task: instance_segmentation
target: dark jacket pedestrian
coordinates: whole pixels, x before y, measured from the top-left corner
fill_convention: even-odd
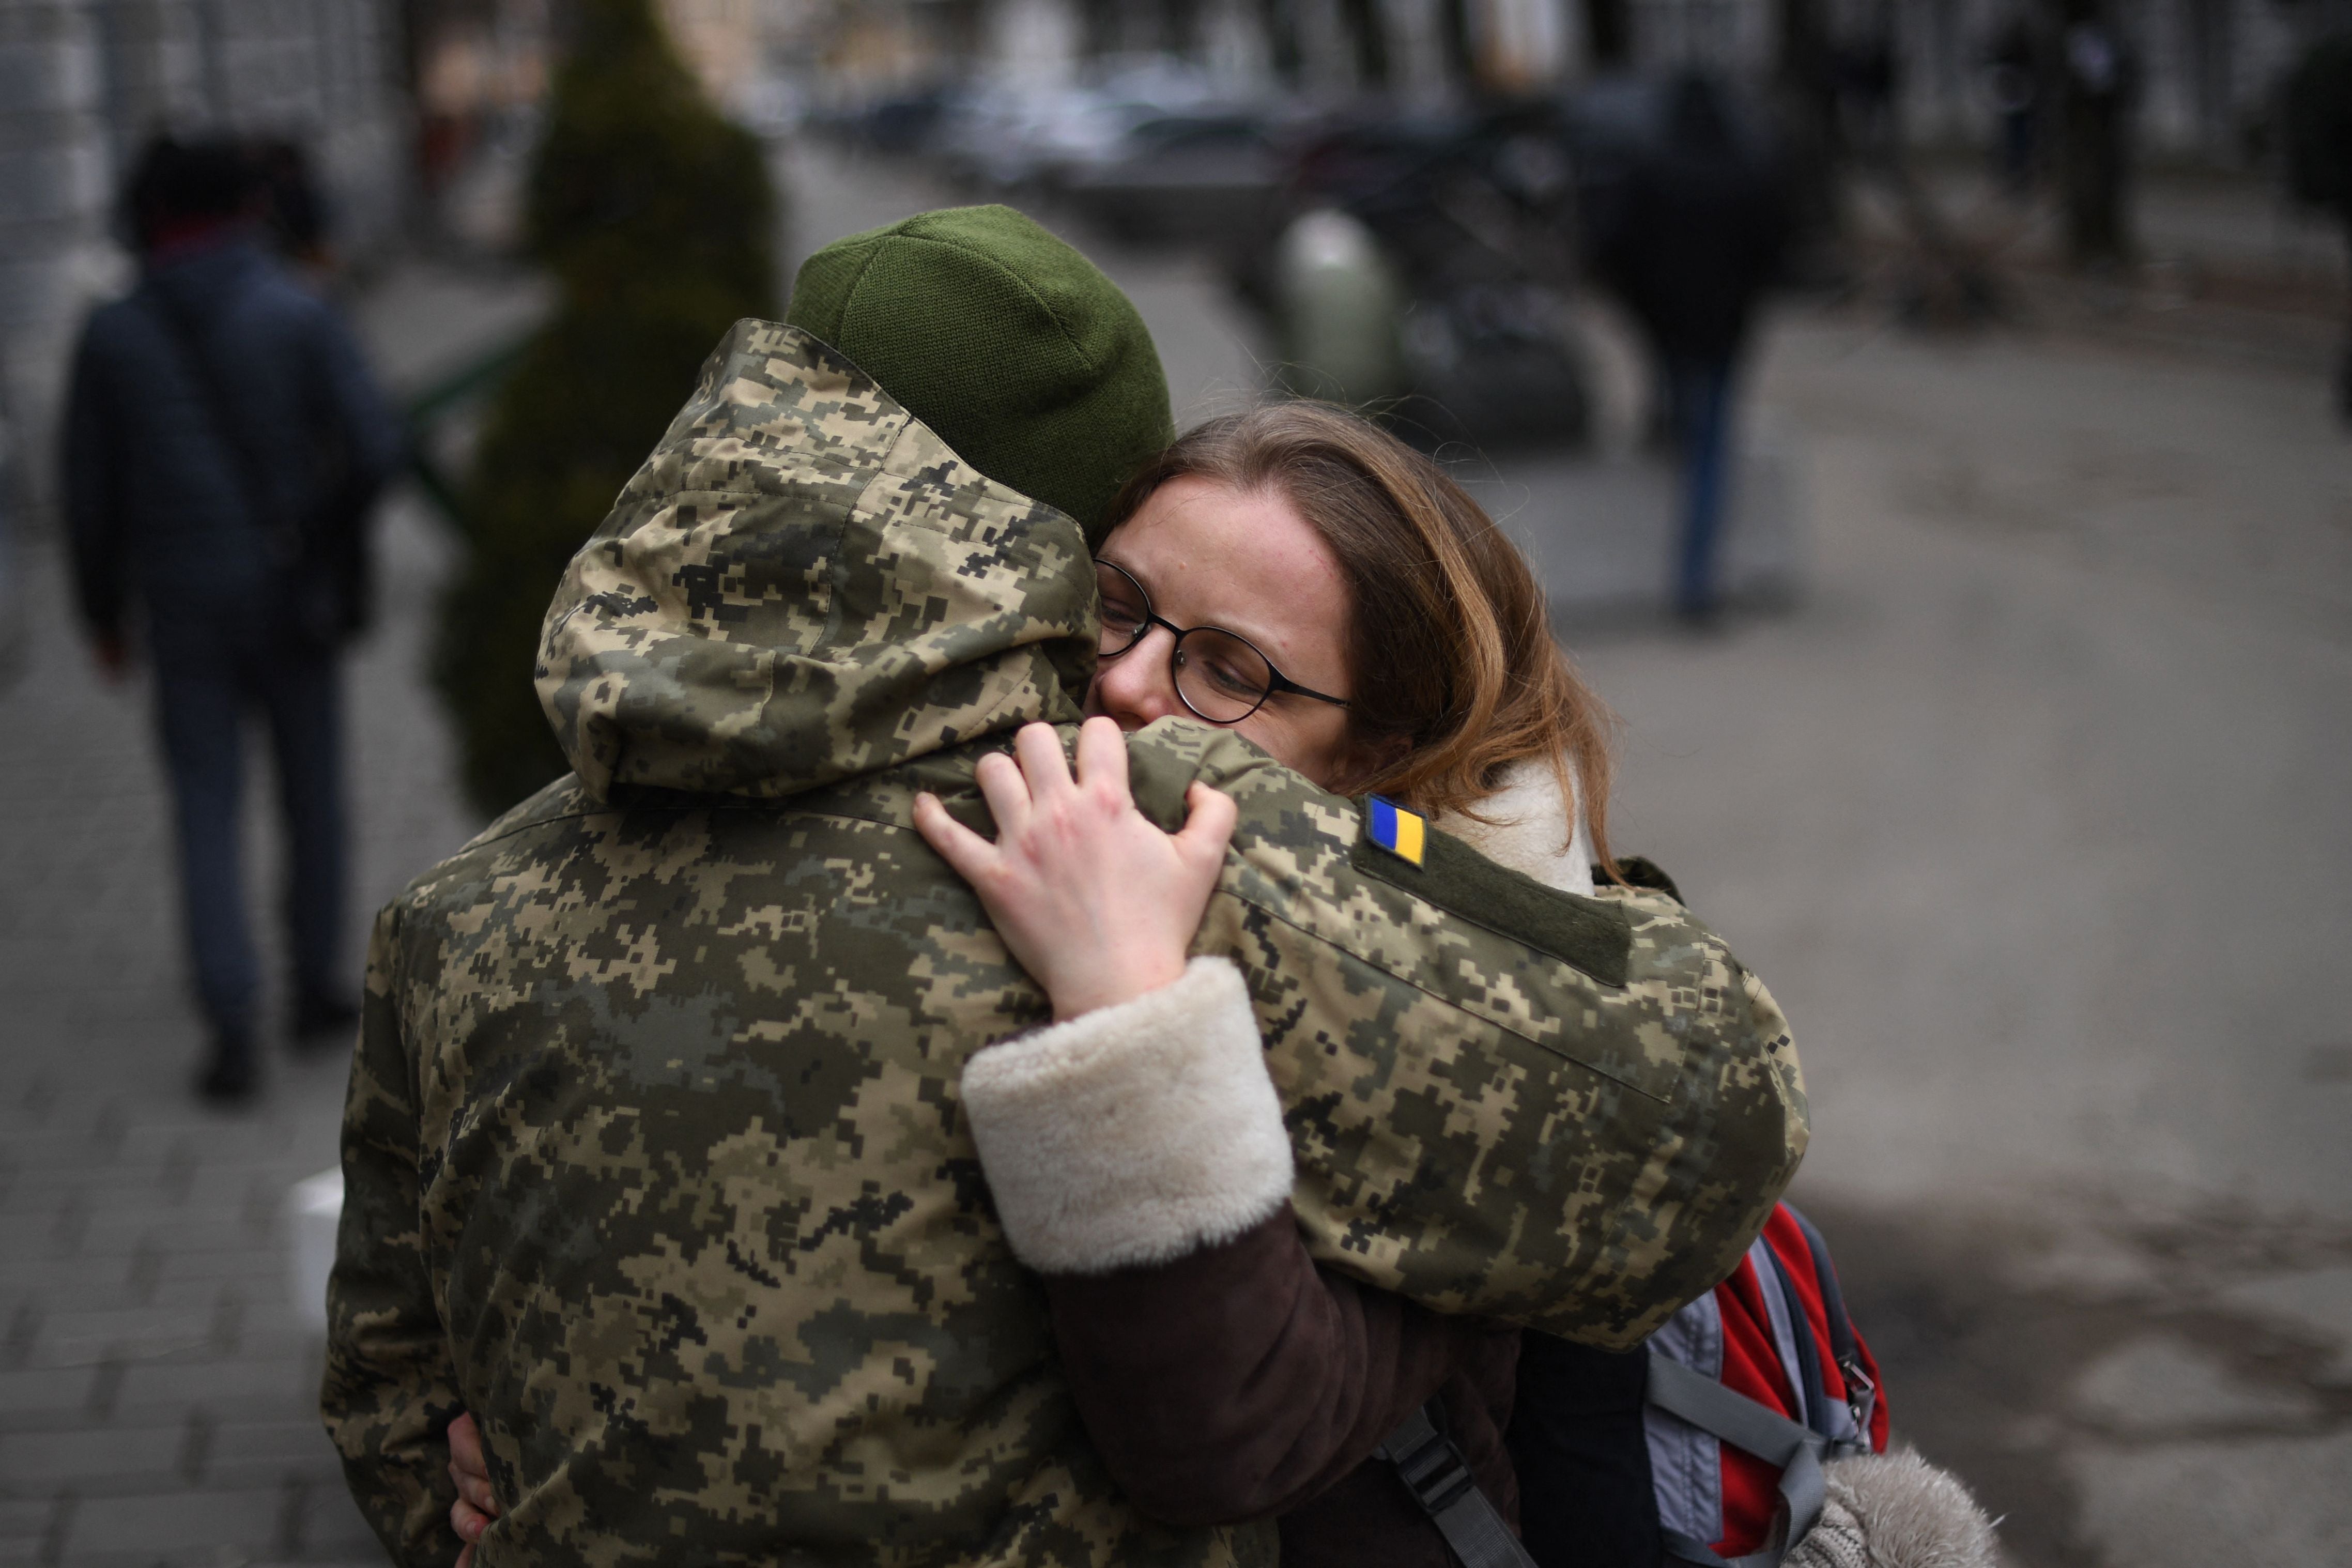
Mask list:
[[[241,153],[229,144],[158,144],[147,153],[130,202],[143,248],[143,278],[131,294],[92,313],[75,361],[64,428],[63,487],[81,618],[110,673],[121,673],[137,641],[152,662],[157,720],[174,799],[184,916],[200,1003],[214,1039],[201,1089],[232,1100],[252,1091],[260,976],[247,917],[238,837],[245,717],[258,710],[268,720],[290,851],[287,911],[298,1038],[352,1023],[352,985],[341,972],[346,824],[337,650],[363,608],[362,518],[394,464],[399,437],[351,333],[328,304],[288,277],[248,224],[251,186]]]
[[[1787,231],[1785,203],[1775,170],[1738,138],[1721,89],[1709,79],[1691,74],[1672,84],[1663,142],[1636,162],[1611,231],[1597,239],[1599,270],[1633,313],[1653,345],[1685,467],[1684,535],[1675,585],[1675,605],[1686,616],[1704,617],[1715,609],[1714,554],[1727,502],[1731,385],[1758,302],[1778,272]]]
[[[2033,26],[2021,13],[2010,18],[1992,37],[1985,55],[1987,89],[1999,118],[2000,131],[1996,152],[1998,174],[2009,196],[2020,202],[2030,196],[2036,170],[2045,93],[2045,64]]]
[[[1663,139],[1635,161],[1612,231],[1598,238],[1601,275],[1623,300],[1662,356],[1672,361],[1729,362],[1743,347],[1757,302],[1776,274],[1785,238],[1784,204],[1772,167],[1739,139],[1721,89],[1708,78],[1691,76],[1677,79],[1670,88]]]

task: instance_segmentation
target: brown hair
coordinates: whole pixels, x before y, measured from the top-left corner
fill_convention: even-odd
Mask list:
[[[1564,797],[1580,801],[1599,863],[1615,876],[1606,836],[1613,716],[1585,684],[1549,632],[1545,598],[1519,549],[1436,463],[1370,422],[1332,405],[1291,400],[1212,420],[1180,437],[1128,482],[1109,512],[1112,526],[1127,521],[1162,483],[1194,476],[1241,491],[1277,490],[1294,504],[1335,553],[1352,595],[1350,737],[1368,756],[1393,756],[1351,788],[1394,796],[1428,814],[1467,813],[1503,788],[1510,764],[1534,760],[1552,768]]]

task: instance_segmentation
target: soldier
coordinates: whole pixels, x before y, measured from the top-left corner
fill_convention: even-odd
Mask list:
[[[344,1137],[346,1190],[324,1409],[362,1508],[403,1562],[453,1557],[446,1427],[461,1408],[478,1417],[503,1512],[481,1543],[488,1562],[834,1557],[897,1563],[1264,1561],[1271,1530],[1155,1526],[1111,1485],[1058,1371],[1044,1295],[996,1223],[958,1092],[965,1063],[984,1046],[1051,1015],[964,885],[913,830],[919,793],[984,829],[973,768],[1032,721],[1074,731],[1097,645],[1091,539],[1121,480],[1170,437],[1159,362],[1131,306],[1076,252],[1001,207],[927,215],[829,247],[803,268],[785,324],[740,322],[661,444],[577,558],[548,616],[539,689],[576,772],[509,813],[379,916]],[[1803,1093],[1783,1022],[1759,984],[1669,897],[1628,889],[1559,895],[1432,831],[1412,862],[1367,837],[1363,804],[1319,790],[1229,733],[1164,721],[1127,741],[1136,801],[1167,828],[1197,783],[1230,795],[1238,821],[1193,951],[1234,961],[1286,1116],[1300,1227],[1315,1258],[1433,1308],[1627,1344],[1729,1270],[1792,1172],[1804,1142]]]

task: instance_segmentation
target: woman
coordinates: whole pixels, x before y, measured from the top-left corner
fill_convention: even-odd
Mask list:
[[[1173,716],[1232,727],[1328,790],[1388,795],[1556,889],[1591,892],[1595,869],[1615,879],[1603,832],[1606,713],[1551,641],[1540,593],[1518,552],[1436,466],[1360,419],[1315,405],[1284,404],[1212,423],[1178,440],[1127,489],[1097,562],[1102,641],[1073,772],[1052,729],[1033,725],[977,771],[999,833],[992,844],[922,797],[916,826],[979,894],[998,932],[1054,1002],[1055,1025],[983,1049],[964,1069],[963,1101],[1007,1237],[1045,1280],[1066,1378],[1112,1475],[1145,1512],[1181,1524],[1277,1517],[1285,1565],[1448,1565],[1450,1549],[1378,1447],[1433,1394],[1481,1490],[1517,1523],[1520,1496],[1504,1436],[1546,1479],[1527,1511],[1527,1544],[1546,1568],[1644,1568],[1665,1554],[1643,1421],[1646,1360],[1530,1336],[1445,1316],[1318,1268],[1301,1242],[1287,1204],[1176,1256],[1074,1268],[1090,1222],[1084,1182],[1027,1158],[1027,1143],[1121,1050],[1182,1058],[1201,1040],[1234,1038],[1262,1079],[1255,1013],[1228,960],[1186,958],[1221,866],[1234,808],[1196,784],[1183,831],[1162,833],[1129,799],[1120,733]],[[1790,1568],[1992,1563],[1991,1526],[1958,1480],[1909,1456],[1877,1456],[1833,1466],[1822,1526],[1790,1559]],[[1718,1521],[1735,1555],[1761,1548],[1774,1525],[1773,1466]],[[1110,1104],[1127,1138],[1148,1141],[1156,1115],[1198,1131],[1201,1120],[1134,1101]],[[1280,1108],[1270,1084],[1232,1115],[1266,1119],[1265,1136],[1286,1159]],[[1196,1086],[1162,1065],[1171,1100]],[[1511,1426],[1519,1393],[1538,1419]]]
[[[1336,410],[1293,402],[1213,422],[1180,439],[1128,488],[1097,562],[1103,637],[1074,778],[1052,730],[1035,725],[978,773],[1000,833],[993,845],[954,822],[935,798],[918,802],[917,827],[977,890],[1001,935],[1054,1001],[1055,1026],[984,1052],[965,1073],[965,1101],[1008,1235],[1046,1278],[1065,1364],[1090,1430],[1122,1485],[1146,1511],[1181,1523],[1280,1515],[1286,1563],[1446,1563],[1444,1542],[1374,1448],[1434,1393],[1486,1493],[1509,1513],[1517,1494],[1502,1438],[1511,1406],[1517,1334],[1435,1314],[1315,1268],[1285,1207],[1244,1232],[1178,1258],[1098,1273],[1068,1270],[1060,1237],[1087,1227],[1051,1172],[1033,1184],[1006,1168],[1070,1085],[1056,1058],[1088,1059],[1144,1027],[1256,1032],[1247,998],[1223,962],[1185,958],[1220,868],[1232,807],[1200,790],[1183,833],[1161,833],[1128,799],[1120,732],[1172,716],[1230,726],[1328,790],[1388,795],[1556,888],[1590,893],[1607,785],[1606,714],[1551,640],[1541,594],[1516,548],[1434,464],[1365,422]]]

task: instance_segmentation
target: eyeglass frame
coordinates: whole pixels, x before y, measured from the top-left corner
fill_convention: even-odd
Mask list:
[[[1115,652],[1100,653],[1098,634],[1098,662],[1118,658],[1139,647],[1154,627],[1166,627],[1172,637],[1169,666],[1171,686],[1186,710],[1206,723],[1221,726],[1237,725],[1254,715],[1275,695],[1290,692],[1343,709],[1350,707],[1350,700],[1314,690],[1288,679],[1255,642],[1229,629],[1213,625],[1181,627],[1155,612],[1148,589],[1129,570],[1104,557],[1095,557],[1096,565],[1116,572],[1137,591],[1143,613],[1134,638]],[[1270,679],[1266,689],[1245,712],[1232,719],[1216,719],[1202,712],[1184,692],[1178,662],[1183,639],[1195,632],[1213,632],[1240,643],[1265,663]]]

